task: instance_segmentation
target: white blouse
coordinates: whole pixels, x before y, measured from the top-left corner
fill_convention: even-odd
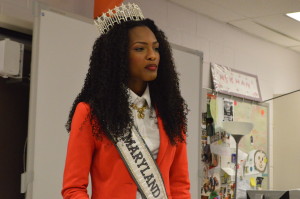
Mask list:
[[[128,89],[129,91],[129,102],[130,104],[134,104],[139,108],[143,107],[146,103],[147,107],[144,111],[145,116],[144,119],[140,118],[138,118],[138,114],[137,110],[131,107],[130,106],[133,116],[134,124],[138,129],[141,135],[145,141],[155,160],[156,160],[158,153],[160,142],[160,138],[155,109],[151,106],[151,102],[148,84],[146,89],[141,97],[134,93],[132,90]],[[139,192],[137,192],[137,196],[136,199],[142,199],[142,198]]]

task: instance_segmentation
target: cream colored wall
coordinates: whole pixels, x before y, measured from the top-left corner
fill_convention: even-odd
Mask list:
[[[28,34],[32,34],[34,15],[34,3],[37,1],[45,4],[52,7],[61,9],[61,10],[77,14],[88,18],[92,18],[93,14],[93,8],[94,0],[0,0],[0,27],[4,27],[10,29],[23,32]]]
[[[125,2],[135,2],[139,4],[143,10],[146,17],[152,18],[167,35],[170,42],[203,52],[204,59],[203,60],[203,87],[210,87],[209,70],[209,63],[212,62],[228,66],[235,69],[257,75],[259,79],[263,99],[269,99],[275,94],[281,94],[298,89],[300,82],[298,76],[300,73],[300,54],[293,51],[271,43],[250,35],[228,25],[214,20],[181,7],[166,0],[125,0]],[[21,26],[29,31],[32,29],[33,18],[33,3],[37,0],[0,0],[0,26],[6,24]],[[93,0],[70,0],[66,1],[56,0],[38,0],[48,5],[68,12],[77,14],[85,17],[92,18],[93,14]]]
[[[275,94],[281,94],[297,89],[300,84],[300,78],[297,77],[300,73],[300,54],[293,51],[271,43],[250,35],[228,25],[214,20],[181,7],[172,3],[167,0],[124,0],[124,2],[134,2],[140,5],[146,17],[152,18],[167,35],[171,42],[180,45],[203,52],[204,57],[203,64],[203,87],[211,87],[209,79],[209,63],[213,62],[228,66],[235,69],[258,75],[263,99],[269,99]],[[0,26],[9,23],[18,25],[28,29],[32,29],[33,15],[33,3],[37,0],[0,0]],[[38,0],[41,2],[56,8],[90,18],[93,16],[93,6],[94,0]]]
[[[273,100],[274,124],[274,131],[273,138],[274,142],[273,153],[274,154],[273,159],[273,179],[274,179],[273,183],[274,189],[291,189],[300,188],[300,171],[299,173],[300,165],[300,104],[300,91],[292,94]]]

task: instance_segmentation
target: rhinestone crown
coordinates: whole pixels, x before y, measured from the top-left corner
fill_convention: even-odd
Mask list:
[[[122,3],[121,5],[112,9],[110,9],[105,13],[95,19],[94,22],[98,29],[101,35],[102,34],[108,32],[115,24],[119,24],[123,22],[132,20],[135,21],[143,20],[144,18],[143,14],[140,8],[137,4],[131,3],[127,3],[126,5]]]

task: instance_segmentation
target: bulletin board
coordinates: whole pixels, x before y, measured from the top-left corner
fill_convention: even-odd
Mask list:
[[[203,100],[206,101],[206,105],[202,112],[202,119],[201,123],[202,133],[200,140],[201,144],[201,163],[200,167],[201,185],[201,199],[208,199],[218,197],[221,199],[228,199],[233,198],[235,174],[236,146],[234,138],[222,128],[222,121],[232,121],[251,122],[254,126],[253,130],[247,135],[244,136],[239,143],[238,162],[237,198],[241,199],[246,198],[246,190],[268,189],[269,185],[268,142],[268,118],[269,113],[267,104],[259,104],[255,102],[227,95],[215,93],[204,88],[203,93]]]

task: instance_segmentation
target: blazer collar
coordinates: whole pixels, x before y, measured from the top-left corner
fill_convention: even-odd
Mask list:
[[[132,103],[138,105],[138,104],[140,101],[144,101],[145,100],[150,108],[151,106],[151,100],[150,95],[149,86],[147,83],[147,86],[142,96],[139,96],[135,93],[129,88],[128,87],[129,99],[129,103]]]

